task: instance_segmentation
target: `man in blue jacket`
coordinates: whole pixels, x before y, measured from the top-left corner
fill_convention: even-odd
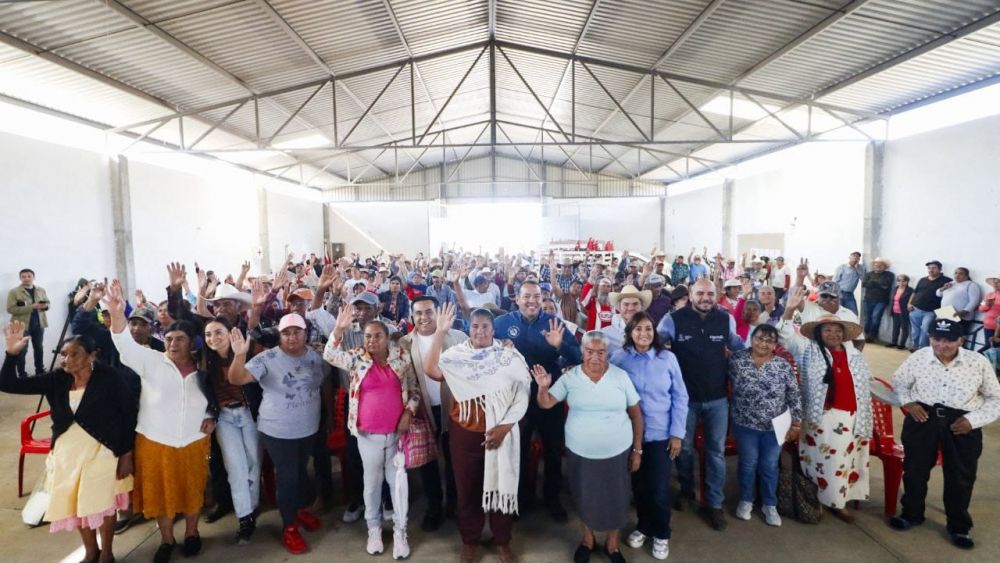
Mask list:
[[[529,280],[521,283],[516,301],[519,310],[499,317],[495,322],[496,338],[511,341],[515,347],[524,357],[529,368],[537,364],[553,375],[553,383],[565,369],[580,364],[582,355],[579,344],[569,331],[565,331],[563,321],[542,311],[542,292],[537,282]],[[519,485],[519,505],[522,510],[527,510],[534,504],[535,492],[527,489],[529,452],[534,431],[538,431],[544,447],[544,500],[552,518],[557,522],[566,522],[569,518],[559,499],[562,478],[561,461],[564,439],[565,412],[563,408],[541,409],[536,403],[537,388],[533,381],[528,411],[521,423],[521,467]]]

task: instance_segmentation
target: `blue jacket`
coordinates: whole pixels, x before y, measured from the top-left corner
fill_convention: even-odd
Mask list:
[[[502,340],[507,339],[511,340],[516,348],[524,357],[529,369],[538,364],[542,365],[551,376],[554,384],[565,368],[581,364],[582,356],[580,347],[574,336],[568,330],[564,332],[562,343],[558,349],[551,347],[543,334],[549,330],[549,323],[553,316],[543,312],[532,322],[527,322],[518,310],[496,318],[495,324],[495,338]],[[537,387],[533,380],[529,410],[536,409]]]

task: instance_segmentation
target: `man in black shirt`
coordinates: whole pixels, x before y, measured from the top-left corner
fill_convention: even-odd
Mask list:
[[[925,263],[929,275],[918,281],[915,291],[908,305],[911,327],[912,343],[910,351],[929,346],[929,329],[935,318],[934,311],[941,306],[941,298],[936,295],[937,290],[953,280],[942,274],[942,263],[936,260]]]

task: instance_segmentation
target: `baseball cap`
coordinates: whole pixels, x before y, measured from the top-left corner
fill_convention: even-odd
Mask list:
[[[153,324],[156,317],[156,311],[152,307],[145,306],[134,308],[129,317],[129,321],[137,318],[145,321],[148,323]]]
[[[433,277],[437,277],[439,278],[444,276],[444,275],[441,269],[434,269],[430,274],[433,279]]]
[[[929,332],[930,337],[944,338],[948,340],[954,341],[964,336],[964,331],[961,323],[951,319],[937,318],[931,326]]]
[[[819,295],[827,295],[839,297],[840,293],[840,288],[838,283],[834,281],[827,281],[820,284],[818,292]]]
[[[651,274],[646,281],[647,285],[665,285],[666,279],[664,276],[656,274]]]
[[[474,278],[473,283],[474,286],[478,286],[482,284],[487,283],[487,278],[482,275],[479,275]]]
[[[350,304],[354,304],[359,302],[363,302],[373,307],[377,305],[378,302],[376,297],[373,293],[366,291],[356,295],[350,300]]]
[[[545,282],[543,282],[539,284],[540,289],[550,292],[552,291],[552,287],[551,283]]]
[[[725,288],[736,287],[741,287],[741,283],[739,279],[734,278],[727,280],[724,284],[724,290]]]
[[[291,313],[283,316],[279,322],[278,331],[280,332],[290,327],[296,327],[306,330],[306,324],[303,318],[299,315],[295,313]]]
[[[301,299],[305,301],[312,301],[314,297],[314,293],[310,288],[306,287],[302,287],[295,290],[289,295],[289,298],[294,297]]]
[[[937,260],[933,260],[926,263],[924,265],[928,267],[933,265],[938,267],[940,269],[944,268],[941,262]]]

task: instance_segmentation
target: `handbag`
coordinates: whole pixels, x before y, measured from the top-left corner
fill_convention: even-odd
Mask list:
[[[22,509],[22,520],[27,526],[34,527],[41,525],[44,521],[44,517],[49,505],[51,484],[50,477],[52,468],[50,458],[46,456],[45,470],[39,478],[32,492],[30,497]]]
[[[777,509],[779,513],[803,523],[810,524],[817,524],[822,518],[823,513],[822,506],[818,499],[818,486],[807,477],[802,471],[798,450],[790,455],[791,463],[783,464],[779,475],[777,491],[778,503]]]
[[[408,431],[399,438],[400,448],[404,456],[405,468],[410,469],[420,467],[437,459],[437,445],[434,433],[428,421],[419,417],[414,417],[411,421]]]

